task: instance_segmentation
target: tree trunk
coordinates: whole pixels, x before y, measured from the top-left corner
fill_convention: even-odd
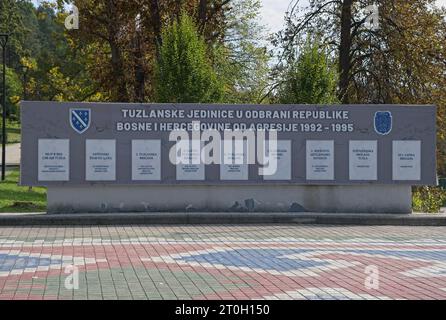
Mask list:
[[[161,32],[161,24],[160,11],[159,4],[158,0],[150,0],[150,12],[152,23],[153,31],[154,33],[155,45],[158,56],[159,47],[160,47],[162,43]]]
[[[113,0],[107,0],[107,14],[108,26],[107,24],[108,40],[111,51],[111,63],[113,71],[113,78],[112,80],[116,85],[114,89],[117,92],[112,92],[112,97],[115,102],[128,102],[129,100],[127,92],[127,87],[125,77],[124,66],[121,51],[117,42],[117,38],[118,31],[116,22],[117,12],[115,4]]]
[[[123,66],[121,51],[120,50],[114,39],[110,39],[109,43],[111,48],[111,62],[113,70],[112,74],[114,78],[112,81],[117,84],[116,87],[116,92],[112,93],[115,102],[128,102],[129,100],[127,92],[127,88]]]
[[[135,81],[134,88],[135,102],[144,102],[145,92],[145,74],[143,66],[143,56],[141,46],[141,31],[137,27],[135,34],[133,41],[134,41],[134,75]]]
[[[199,5],[198,14],[199,28],[201,32],[204,28],[206,23],[207,17],[207,12],[208,0],[200,0]]]
[[[342,4],[341,11],[341,38],[339,52],[339,72],[340,76],[339,83],[339,100],[345,104],[349,103],[348,89],[350,82],[350,77],[351,61],[350,57],[352,42],[351,28],[352,14],[352,6],[353,0],[344,0]]]

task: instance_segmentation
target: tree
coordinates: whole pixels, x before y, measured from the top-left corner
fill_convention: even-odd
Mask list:
[[[29,98],[39,100],[50,100],[83,101],[88,100],[98,94],[98,89],[95,85],[88,71],[88,62],[91,61],[95,53],[93,48],[78,42],[73,42],[67,35],[68,30],[64,28],[65,13],[57,11],[53,5],[43,4],[35,9],[35,13],[37,17],[38,28],[35,33],[35,37],[39,39],[40,48],[33,56],[37,65],[29,70],[28,82],[32,84],[29,88],[28,92]]]
[[[22,86],[20,80],[18,76],[12,68],[6,68],[6,109],[7,117],[11,117],[11,115],[17,116],[18,112],[18,103],[22,94]]]
[[[30,0],[5,0],[0,2],[0,31],[10,33],[7,49],[7,65],[20,81],[18,82],[21,87],[18,96],[12,100],[19,100],[23,97],[24,87],[26,84],[27,100],[74,100],[81,101],[95,99],[98,95],[98,88],[93,84],[92,77],[88,74],[87,63],[95,53],[94,48],[85,46],[80,42],[73,42],[65,35],[64,21],[66,14],[62,11],[57,11],[54,3],[44,1],[36,8]],[[11,100],[11,95],[6,98]]]
[[[33,5],[29,1],[11,0],[2,0],[0,3],[0,33],[5,33],[10,34],[6,48],[6,67],[6,112],[8,117],[12,115],[17,115],[17,110],[18,102],[22,95],[22,85],[20,78],[22,71],[20,63],[21,56],[33,52],[32,47],[38,47],[36,39],[33,39],[32,34],[35,30],[36,26],[36,22]],[[0,89],[1,87],[1,77],[0,79]]]
[[[338,96],[342,103],[433,104],[438,106],[438,161],[440,174],[446,175],[446,152],[443,147],[446,143],[446,93],[443,88],[446,84],[446,45],[444,41],[446,37],[446,10],[435,7],[435,0],[311,0],[309,6],[302,11],[298,10],[298,0],[294,0],[286,17],[287,25],[286,29],[278,34],[276,44],[281,44],[283,51],[281,60],[286,61],[308,32],[319,35],[322,43],[328,47],[330,55],[337,58],[339,71]],[[375,28],[369,24],[372,17],[379,18],[379,26]],[[378,15],[372,14],[372,10],[364,10],[375,3]]]
[[[25,24],[26,20],[22,13],[32,11],[33,7],[31,3],[27,1],[11,0],[2,0],[0,3],[0,33],[5,33],[9,34],[8,45],[8,52],[7,63],[11,68],[18,60],[18,56],[23,53],[25,40],[29,40],[28,35],[29,37],[30,30],[26,28]]]
[[[302,48],[301,52],[295,61],[291,61],[287,66],[283,76],[282,82],[278,89],[278,102],[284,104],[330,104],[337,101],[336,94],[336,73],[330,64],[329,59],[323,48],[321,48],[318,40],[312,41],[308,40],[306,44]]]
[[[362,54],[353,46],[357,37],[368,37],[370,29],[364,27],[369,16],[362,14],[361,10],[374,2],[367,0],[310,0],[308,6],[303,8],[299,8],[300,0],[291,0],[290,9],[285,16],[286,24],[286,29],[279,33],[275,43],[281,43],[283,48],[283,58],[286,60],[294,54],[294,48],[300,45],[302,40],[306,34],[312,34],[320,36],[323,44],[330,46],[330,53],[337,57],[339,77],[338,86],[338,96],[340,101],[347,103],[351,100],[348,91],[352,83],[352,76],[355,72],[353,66],[353,60]]]
[[[184,12],[177,21],[176,19],[162,31],[162,42],[158,59],[155,66],[155,96],[157,102],[218,102],[221,97],[222,89],[206,53],[207,47],[204,39],[199,35],[192,19]]]
[[[297,46],[305,34],[312,33],[320,36],[323,44],[328,45],[330,54],[338,59],[339,78],[338,87],[338,96],[343,103],[354,102],[380,102],[391,103],[393,94],[398,89],[399,85],[389,86],[388,79],[390,73],[394,74],[397,78],[403,74],[395,71],[402,68],[409,71],[417,61],[425,63],[425,59],[435,64],[439,64],[437,58],[443,55],[444,46],[438,45],[444,38],[442,34],[445,28],[444,11],[434,8],[434,0],[311,0],[310,5],[302,10],[298,9],[299,0],[294,0],[291,5],[291,9],[286,18],[287,26],[285,30],[279,33],[276,43],[281,43],[283,48],[283,58],[293,54],[293,48]],[[409,54],[408,50],[422,54],[413,59],[401,60],[402,53]],[[375,28],[369,24],[372,18],[379,18],[379,27]],[[423,37],[423,27],[430,32],[427,38]],[[378,16],[374,16],[371,9],[374,3]]]
[[[265,39],[267,38],[265,32],[265,27],[259,23],[261,4],[259,0],[233,0],[225,18],[227,27],[221,42],[213,49],[213,59],[217,74],[221,80],[225,82],[223,101],[227,103],[257,103],[261,102],[269,85],[269,62],[272,55],[267,51]]]
[[[75,42],[96,48],[94,59],[88,68],[92,76],[96,80],[101,92],[104,92],[108,100],[124,102],[139,102],[153,100],[154,72],[153,64],[159,54],[159,48],[161,44],[161,26],[177,18],[181,10],[185,10],[194,20],[199,27],[199,31],[208,44],[216,43],[223,37],[225,28],[225,13],[229,8],[230,0],[138,0],[133,1],[119,0],[58,0],[60,9],[67,3],[72,3],[78,7],[80,13],[79,20],[79,30],[72,30],[67,34]]]

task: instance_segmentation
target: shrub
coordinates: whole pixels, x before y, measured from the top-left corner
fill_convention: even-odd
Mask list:
[[[205,40],[199,35],[192,18],[183,12],[178,21],[174,19],[173,23],[165,28],[162,33],[162,43],[158,60],[155,65],[155,77],[156,81],[155,86],[156,102],[189,103],[193,103],[219,102],[222,92],[222,85],[218,80],[215,72],[207,56],[207,46]]]
[[[309,39],[302,49],[300,54],[295,61],[290,61],[283,76],[282,82],[278,89],[278,102],[284,104],[332,104],[337,102],[336,93],[336,83],[337,75],[335,70],[331,64],[328,56],[325,50],[320,45],[317,39],[313,42]]]
[[[419,187],[414,188],[412,199],[412,206],[414,211],[417,212],[438,213],[441,207],[445,204],[446,200],[446,191],[441,188],[437,187],[427,186]]]

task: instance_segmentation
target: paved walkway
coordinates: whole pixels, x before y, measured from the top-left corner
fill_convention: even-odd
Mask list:
[[[185,225],[220,225],[225,224],[229,225],[258,224],[306,225],[377,226],[446,226],[446,213],[389,214],[341,213],[303,213],[281,212],[248,212],[244,213],[236,212],[137,212],[69,213],[59,214],[39,212],[33,213],[0,213],[0,226],[39,226],[56,225],[67,226],[116,225]]]
[[[446,299],[446,227],[401,227],[269,226],[247,226],[168,226],[40,227],[26,228],[16,227],[0,228],[0,299],[240,299]]]
[[[15,144],[7,144],[6,147],[6,164],[9,165],[19,165],[20,163],[20,150],[21,146],[20,142]],[[0,164],[1,166],[2,156],[2,150],[0,145]]]

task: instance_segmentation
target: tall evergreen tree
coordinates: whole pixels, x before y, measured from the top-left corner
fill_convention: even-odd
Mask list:
[[[192,19],[184,12],[179,18],[174,20],[172,24],[164,28],[162,32],[162,42],[155,68],[155,94],[157,102],[218,102],[222,94],[222,89],[220,84],[209,60],[207,54],[207,46],[204,39],[199,35],[196,27]]]
[[[278,102],[286,104],[296,103],[303,104],[309,104],[332,103],[336,102],[336,73],[329,63],[328,55],[321,49],[318,41],[312,43],[308,40],[297,59],[289,63],[284,73],[282,82],[278,91]]]

